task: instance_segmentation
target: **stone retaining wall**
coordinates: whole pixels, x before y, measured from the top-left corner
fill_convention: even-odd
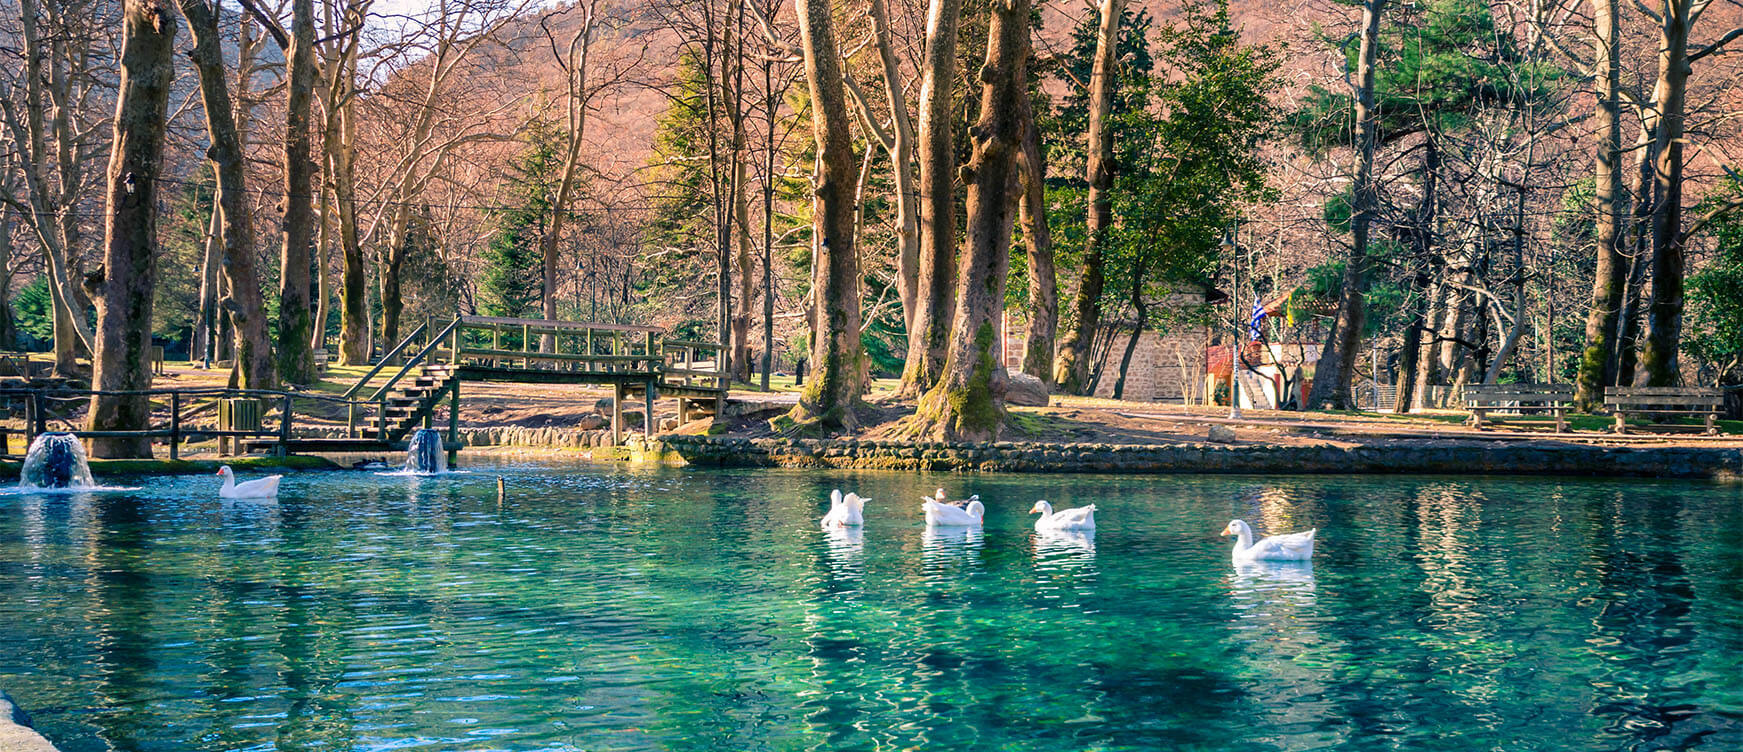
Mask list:
[[[592,448],[613,446],[610,430],[580,430],[569,428],[488,427],[484,428],[463,428],[459,431],[461,442],[467,447],[508,446],[556,448]],[[294,433],[301,438],[342,438],[347,435],[343,427],[294,429]],[[626,430],[623,435],[640,437],[639,429]],[[446,428],[441,426],[440,430],[446,437]]]
[[[1444,442],[1362,447],[1188,444],[1168,445],[1060,444],[999,442],[988,444],[841,440],[761,439],[666,435],[645,443],[637,436],[628,447],[644,461],[679,461],[700,465],[764,467],[815,467],[946,471],[1043,472],[1286,474],[1441,474],[1634,476],[1690,478],[1734,478],[1743,473],[1743,452],[1730,448],[1610,447],[1542,442],[1499,444],[1491,442]]]

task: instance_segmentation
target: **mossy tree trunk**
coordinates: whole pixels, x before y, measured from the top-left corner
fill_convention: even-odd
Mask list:
[[[1354,113],[1356,156],[1351,217],[1352,247],[1346,266],[1337,314],[1318,363],[1308,402],[1311,408],[1344,409],[1353,406],[1351,383],[1365,316],[1369,233],[1377,202],[1377,192],[1373,177],[1373,163],[1376,143],[1377,111],[1374,105],[1375,62],[1381,16],[1386,0],[1364,0],[1363,26],[1357,63]]]
[[[106,391],[142,390],[151,387],[151,317],[156,277],[156,203],[166,126],[165,118],[173,72],[173,40],[177,26],[166,0],[127,0],[123,6],[123,35],[117,103],[108,168],[103,265],[96,298],[98,317],[94,358],[94,387]],[[145,430],[150,426],[150,400],[143,394],[99,394],[93,397],[89,420],[90,430]],[[151,458],[150,439],[143,437],[102,437],[91,440],[92,456],[107,458]]]
[[[854,157],[839,52],[832,23],[830,0],[795,0],[812,109],[812,130],[817,149],[813,222],[815,242],[813,275],[815,335],[811,344],[812,375],[789,418],[807,429],[850,430],[856,426],[854,409],[863,389],[865,366],[860,340],[859,267],[854,243],[855,205]]]
[[[312,347],[313,314],[310,297],[311,250],[315,226],[310,124],[316,76],[313,0],[292,0],[292,26],[285,49],[288,70],[285,120],[284,165],[285,178],[280,279],[279,330],[276,352],[279,377],[289,384],[309,384],[315,380]]]
[[[1086,242],[1082,274],[1072,305],[1075,315],[1060,345],[1054,365],[1054,381],[1067,393],[1093,392],[1089,378],[1095,340],[1099,326],[1101,298],[1105,287],[1105,245],[1112,222],[1111,191],[1113,180],[1113,160],[1109,118],[1116,70],[1116,53],[1124,0],[1102,0],[1090,89],[1086,177],[1089,184],[1087,197]]]
[[[232,343],[237,386],[249,389],[269,389],[277,385],[253,243],[254,238],[246,182],[246,170],[239,126],[223,64],[217,14],[209,0],[182,0],[180,7],[188,22],[194,44],[190,56],[199,74],[202,99],[211,146],[208,153],[215,166],[222,244],[221,272],[228,292],[223,298],[221,318],[226,318],[231,326],[218,328],[221,334],[227,331],[232,337],[220,341]],[[222,345],[217,349],[220,359],[226,354]]]
[[[1026,124],[1022,104],[1027,95],[1027,67],[1030,39],[1030,0],[995,0],[988,35],[988,48],[980,74],[982,94],[979,120],[971,130],[973,149],[970,165],[964,172],[967,182],[967,249],[958,267],[955,314],[941,380],[924,395],[911,425],[916,434],[947,440],[987,441],[997,439],[1005,418],[1003,399],[1007,384],[998,325],[1003,307],[1018,183],[1018,166]]]
[[[1684,301],[1685,240],[1682,230],[1683,153],[1687,80],[1690,73],[1689,28],[1693,18],[1693,0],[1666,0],[1662,5],[1657,84],[1659,121],[1654,143],[1654,181],[1657,198],[1651,215],[1652,291],[1647,308],[1647,330],[1639,358],[1637,382],[1646,386],[1675,386],[1678,378],[1677,354]]]
[[[920,96],[919,143],[920,240],[915,310],[910,325],[901,389],[904,394],[922,394],[936,383],[947,353],[954,304],[955,242],[956,223],[954,198],[955,156],[952,129],[952,88],[956,79],[955,56],[962,0],[932,0],[929,7]]]
[[[1595,49],[1595,70],[1597,113],[1593,135],[1598,147],[1595,174],[1595,237],[1596,269],[1593,286],[1593,301],[1586,318],[1585,343],[1577,378],[1576,408],[1589,412],[1601,406],[1604,387],[1616,383],[1616,358],[1618,324],[1626,291],[1628,266],[1623,250],[1622,215],[1625,197],[1622,182],[1620,115],[1620,37],[1617,26],[1619,0],[1593,0]]]

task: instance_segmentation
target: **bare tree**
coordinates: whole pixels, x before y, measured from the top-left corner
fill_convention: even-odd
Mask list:
[[[271,388],[276,382],[259,277],[256,268],[251,209],[246,203],[247,191],[244,155],[222,57],[216,10],[207,0],[181,0],[181,10],[187,19],[194,44],[191,57],[198,72],[210,144],[208,155],[216,168],[218,232],[223,260],[220,266],[230,292],[221,306],[233,324],[236,370],[239,387],[253,389]]]
[[[1369,232],[1377,202],[1373,164],[1377,138],[1377,111],[1374,105],[1375,62],[1381,18],[1386,0],[1364,0],[1360,46],[1358,53],[1355,87],[1355,162],[1351,222],[1352,246],[1346,264],[1338,310],[1319,361],[1308,401],[1310,406],[1343,409],[1352,405],[1350,388],[1363,325],[1367,278]]]
[[[1054,367],[1054,381],[1064,390],[1075,393],[1086,390],[1092,349],[1099,325],[1101,299],[1105,285],[1105,244],[1112,224],[1111,191],[1113,179],[1112,141],[1109,130],[1120,20],[1124,10],[1124,0],[1101,0],[1096,50],[1089,89],[1088,149],[1086,170],[1088,182],[1086,240],[1083,271],[1072,305],[1075,316],[1061,343]]]
[[[1017,191],[1018,172],[1027,120],[1025,112],[1030,35],[1029,0],[996,0],[988,36],[988,47],[980,78],[983,83],[979,120],[972,130],[974,154],[964,172],[969,181],[967,204],[967,251],[959,264],[955,312],[947,357],[939,383],[925,394],[912,421],[915,433],[951,440],[988,441],[998,437],[1005,418],[1003,399],[1007,384],[1000,330]]]
[[[961,0],[930,0],[919,105],[920,174],[919,178],[921,243],[918,256],[918,276],[915,295],[916,305],[908,333],[908,346],[901,387],[905,394],[920,395],[937,383],[948,349],[953,307],[956,226],[954,196],[955,162],[951,109],[959,19],[961,12]]]
[[[97,337],[94,361],[95,388],[103,391],[93,396],[88,425],[92,431],[143,430],[150,426],[149,396],[137,391],[150,388],[152,309],[156,280],[156,199],[161,178],[166,112],[173,75],[173,41],[177,25],[166,0],[125,0],[123,15],[124,38],[120,63],[120,90],[113,127],[111,157],[107,172],[107,201],[103,267],[89,282],[99,289]],[[98,457],[151,457],[150,439],[142,436],[99,436],[91,439],[92,454]]]
[[[814,189],[813,297],[815,332],[811,346],[814,377],[808,382],[789,418],[804,428],[852,430],[858,423],[854,410],[864,387],[863,353],[860,341],[859,266],[854,240],[854,192],[851,126],[829,0],[795,0],[812,111],[812,129],[817,151]]]

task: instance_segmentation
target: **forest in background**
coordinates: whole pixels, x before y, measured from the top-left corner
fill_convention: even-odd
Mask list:
[[[1004,420],[1004,326],[1023,329],[1020,370],[1061,393],[1124,385],[1133,332],[1209,326],[1227,345],[1260,301],[1282,306],[1255,334],[1275,341],[1320,343],[1306,407],[1350,407],[1356,380],[1395,383],[1400,410],[1433,405],[1438,386],[1521,381],[1577,383],[1583,407],[1598,407],[1604,385],[1743,384],[1743,182],[1731,173],[1742,13],[1736,3],[1464,0],[1260,3],[1219,0],[946,0],[454,1],[316,0],[4,0],[0,35],[0,349],[52,349],[58,374],[118,390],[150,383],[144,348],[233,364],[232,383],[254,388],[312,383],[317,349],[341,363],[368,363],[422,321],[461,313],[659,325],[688,337],[726,342],[735,378],[767,389],[769,372],[806,366],[812,378],[784,431],[850,431],[869,377],[900,377],[915,437],[996,438]],[[140,399],[93,403],[93,426],[142,421]],[[140,452],[121,440],[97,453]]]

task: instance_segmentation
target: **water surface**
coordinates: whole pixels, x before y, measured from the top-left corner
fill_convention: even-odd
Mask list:
[[[66,750],[1138,750],[1743,750],[1743,486],[1680,482],[1370,478],[994,476],[513,466],[431,479],[356,472],[290,475],[277,504],[219,501],[210,477],[128,478],[129,493],[0,496],[0,685],[32,711],[42,731]],[[1314,565],[1233,568],[1217,532],[1233,516],[1266,533],[1321,528]],[[989,502],[983,533],[928,534],[918,500],[937,485]],[[1036,537],[1024,512],[1039,497],[1062,507],[1096,502],[1101,529],[1095,536]],[[836,486],[871,497],[864,532],[826,534],[815,525]],[[495,476],[506,475],[509,496],[498,504]]]

